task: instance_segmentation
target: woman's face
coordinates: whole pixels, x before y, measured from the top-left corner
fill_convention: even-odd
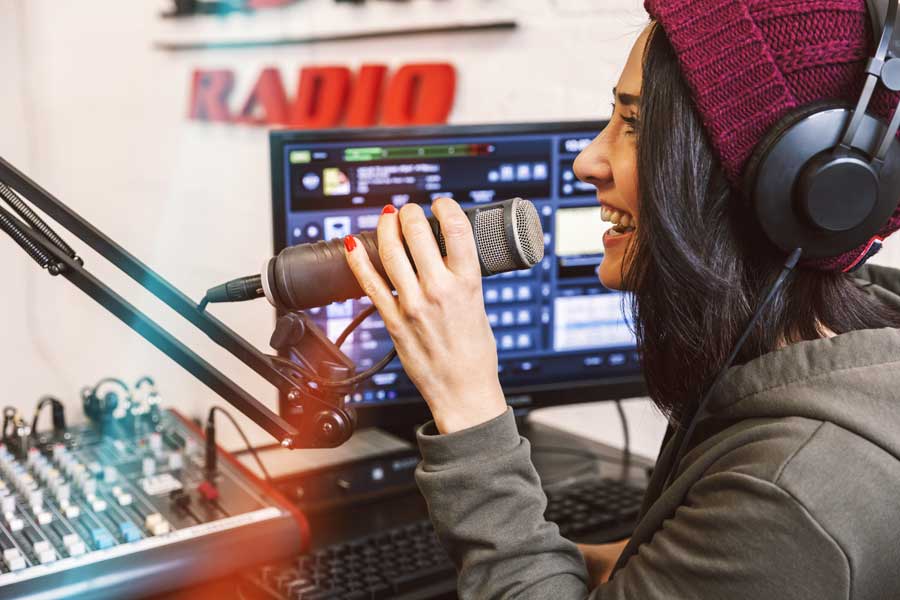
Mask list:
[[[603,219],[615,225],[602,236],[605,252],[599,271],[600,281],[609,289],[623,290],[623,266],[626,250],[634,235],[634,230],[638,225],[638,191],[636,129],[642,85],[642,60],[651,29],[649,25],[641,34],[633,47],[614,91],[614,104],[613,113],[608,125],[576,159],[574,165],[575,174],[581,181],[594,185],[602,208]]]

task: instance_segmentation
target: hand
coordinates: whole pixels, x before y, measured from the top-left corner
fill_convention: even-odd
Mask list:
[[[627,539],[618,542],[607,544],[594,545],[576,544],[583,555],[590,576],[592,589],[607,581],[619,557],[627,544],[629,540]]]
[[[376,271],[363,247],[352,236],[345,239],[348,262],[361,287],[377,308],[394,343],[405,370],[429,406],[439,432],[450,433],[471,427],[499,416],[507,407],[498,376],[498,361],[495,340],[484,309],[479,261],[469,220],[456,202],[446,197],[432,203],[432,211],[440,223],[445,240],[447,257],[443,258],[422,208],[415,204],[406,204],[398,213],[393,206],[387,206],[379,220],[377,234],[379,254],[385,270],[398,293],[395,297],[387,283]],[[404,238],[415,265],[411,264],[403,245]]]

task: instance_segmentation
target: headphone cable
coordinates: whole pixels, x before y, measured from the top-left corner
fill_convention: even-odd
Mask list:
[[[798,263],[802,254],[802,248],[797,248],[789,255],[778,277],[772,285],[765,298],[756,311],[732,351],[724,365],[715,378],[700,402],[689,423],[667,475],[664,485],[663,490],[667,489],[672,482],[680,461],[684,458],[688,445],[696,427],[715,391],[732,365],[740,351],[759,321],[764,311],[774,298]]]

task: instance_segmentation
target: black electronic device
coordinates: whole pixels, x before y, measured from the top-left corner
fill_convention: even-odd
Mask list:
[[[896,39],[897,0],[869,0],[868,5],[877,44],[866,68],[866,82],[855,106],[826,101],[800,107],[782,118],[758,144],[746,167],[745,192],[752,203],[763,231],[774,244],[787,253],[800,247],[804,259],[819,259],[837,256],[862,245],[866,245],[856,264],[868,256],[873,246],[882,242],[879,232],[896,211],[900,197],[900,142],[895,138],[900,124],[900,110],[888,124],[869,112],[879,82],[890,92],[900,91],[900,61]]]
[[[337,598],[357,600],[381,599],[414,600],[456,598],[456,570],[436,537],[431,524],[423,513],[422,518],[400,525],[379,528],[364,536],[319,545],[292,560],[270,565],[248,573],[247,580],[262,597],[274,599],[315,598]],[[602,543],[620,540],[631,533],[640,509],[644,490],[633,482],[592,476],[547,490],[548,506],[545,515],[548,520],[556,522],[564,536],[585,543]]]
[[[109,379],[85,391],[83,398],[91,422],[80,426],[6,435],[0,449],[0,599],[115,599],[145,596],[223,576],[263,562],[295,555],[310,541],[305,516],[221,449],[214,473],[206,468],[204,439],[198,428],[176,412],[160,410],[152,381],[132,388],[119,380]],[[25,422],[21,418],[11,415],[13,422]]]
[[[594,188],[578,181],[571,166],[576,156],[605,125],[603,121],[323,131],[277,131],[270,133],[275,254],[293,245],[319,243],[373,229],[384,205],[417,202],[427,208],[433,198],[450,195],[468,209],[506,198],[525,197],[535,205],[545,237],[543,261],[531,269],[487,277],[483,284],[487,313],[496,334],[501,381],[510,403],[520,412],[541,406],[638,396],[646,393],[633,335],[625,316],[626,298],[603,287],[595,273],[603,255],[601,236],[609,225],[602,222]],[[395,359],[383,371],[361,385],[348,397],[348,405],[356,411],[361,426],[376,425],[398,432],[427,417],[427,408]],[[380,320],[375,315],[354,332],[342,348],[362,370],[384,357],[392,344]],[[365,298],[309,309],[308,316],[334,339],[355,317],[372,306]],[[285,394],[281,394],[280,413],[290,422],[296,410]]]

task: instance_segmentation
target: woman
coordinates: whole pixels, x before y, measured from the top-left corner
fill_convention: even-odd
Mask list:
[[[377,226],[381,259],[399,294],[394,297],[352,237],[346,240],[349,265],[380,311],[406,369],[431,408],[434,420],[418,432],[423,458],[416,475],[438,533],[458,567],[460,595],[465,598],[651,599],[676,598],[885,598],[900,595],[900,402],[900,273],[872,267],[849,274],[841,271],[864,261],[865,247],[827,261],[802,264],[778,293],[713,396],[682,460],[674,466],[675,443],[664,444],[637,528],[626,544],[578,548],[544,520],[545,496],[497,380],[497,355],[482,302],[478,263],[468,223],[455,202],[443,198],[432,205],[446,236],[447,258],[443,260],[418,206],[387,207]],[[750,153],[768,128],[793,107],[824,98],[852,100],[858,95],[872,41],[864,0],[649,0],[648,9],[655,20],[636,41],[616,87],[611,123],[575,161],[578,177],[596,186],[605,217],[618,225],[603,237],[606,250],[599,274],[605,286],[632,292],[634,321],[651,398],[670,417],[671,431],[682,431],[786,259],[762,236],[738,191]],[[890,111],[891,98],[885,94],[876,107],[883,115]],[[884,236],[900,225],[896,217],[885,227]],[[407,240],[416,271],[401,245]]]

